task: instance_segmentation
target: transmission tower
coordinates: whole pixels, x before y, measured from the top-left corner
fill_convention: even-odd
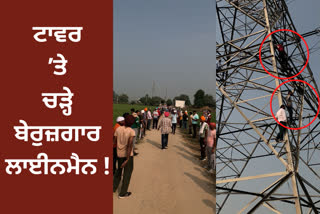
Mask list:
[[[293,121],[289,126],[298,130],[288,129],[284,136],[284,141],[278,143],[275,139],[279,131],[278,124],[272,115],[270,107],[271,96],[275,89],[288,79],[277,79],[297,75],[307,62],[307,49],[302,39],[290,31],[280,31],[269,36],[265,41],[261,49],[261,59],[264,66],[274,77],[268,74],[261,65],[259,59],[259,49],[262,42],[271,32],[281,29],[297,31],[284,0],[216,0],[217,31],[216,58],[222,64],[217,70],[216,86],[217,90],[217,134],[216,171],[217,213],[225,214],[242,213],[256,213],[260,214],[279,213],[289,214],[294,213],[319,213],[320,209],[320,118],[316,117],[318,109],[318,102],[317,95],[319,91],[311,69],[308,63],[303,72],[291,79],[307,81],[315,90],[305,84],[295,81],[284,84],[276,91],[271,103],[274,115],[282,104],[287,105],[287,96],[289,91],[293,92],[292,101],[294,106],[293,115]],[[281,57],[276,48],[277,44],[282,44],[286,54],[286,63],[284,68]],[[298,129],[310,123],[315,118],[311,125],[303,129]]]
[[[152,92],[151,97],[152,99],[155,95],[156,89],[155,82],[153,79],[152,88]]]

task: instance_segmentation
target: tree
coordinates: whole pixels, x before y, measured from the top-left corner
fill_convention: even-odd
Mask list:
[[[155,96],[151,98],[151,100],[150,105],[154,106],[158,106],[161,102],[162,98],[157,96]]]
[[[204,91],[200,89],[200,90],[197,91],[194,95],[194,106],[198,108],[205,106],[205,101],[204,96],[205,98],[205,93]]]
[[[144,105],[158,106],[160,103],[164,103],[164,101],[161,97],[157,96],[152,97],[152,99],[147,93],[145,96],[140,98],[139,101]]]
[[[176,99],[177,100],[184,100],[185,102],[185,103],[186,106],[190,106],[191,104],[190,100],[188,95],[184,94],[182,94],[180,95],[175,97],[173,101],[174,103]]]
[[[129,100],[129,99],[128,95],[124,94],[122,94],[118,96],[118,102],[121,103],[127,104]]]
[[[173,103],[171,99],[168,99],[166,102],[167,106],[171,106]]]
[[[140,98],[139,101],[144,105],[150,105],[151,101],[151,100],[148,94],[144,95],[146,96]]]
[[[117,103],[118,96],[116,92],[114,90],[113,93],[113,102],[116,103]]]
[[[212,95],[205,94],[204,99],[204,106],[208,106],[212,108],[215,108],[216,107],[215,102],[215,101]]]

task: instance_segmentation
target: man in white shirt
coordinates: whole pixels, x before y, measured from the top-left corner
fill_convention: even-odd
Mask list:
[[[153,127],[152,125],[153,129],[157,129],[158,121],[160,115],[159,114],[157,110],[158,109],[155,109],[152,114],[153,118]]]
[[[287,119],[285,109],[285,105],[281,105],[280,108],[277,113],[275,117],[276,117],[276,118],[282,125],[286,126],[287,124]],[[278,142],[283,141],[283,137],[286,130],[284,127],[279,124],[279,132],[276,138],[276,142]]]
[[[150,110],[148,110],[147,113],[147,129],[150,130],[152,130],[150,128],[152,119],[152,115]]]

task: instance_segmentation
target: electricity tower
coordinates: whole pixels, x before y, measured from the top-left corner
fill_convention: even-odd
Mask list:
[[[320,118],[317,114],[319,104],[317,96],[319,90],[308,62],[307,48],[303,40],[294,33],[287,30],[297,31],[284,0],[216,0],[217,31],[216,60],[220,61],[216,72],[217,111],[216,191],[217,195],[216,211],[221,214],[246,213],[282,213],[286,214],[297,213],[320,213]],[[288,93],[292,91],[291,101],[293,105],[293,111],[290,123],[282,141],[275,140],[279,130],[278,124],[272,115],[270,105],[275,115],[281,105],[289,106]],[[309,85],[295,81],[282,84],[289,79],[279,79],[296,76],[290,79],[305,81],[312,86],[314,91]],[[273,76],[269,75],[263,68],[259,59],[259,51],[261,45],[261,60],[263,65]],[[287,29],[283,31],[279,31],[269,36],[262,45],[262,41],[272,32],[280,29]],[[277,47],[280,43],[285,54],[280,54]],[[301,34],[307,37],[320,31],[317,30],[313,33]],[[315,118],[314,122],[306,128],[300,129],[310,123]],[[304,72],[299,73],[305,67]]]
[[[155,95],[156,97],[156,89],[155,82],[153,79],[152,86],[152,90],[151,97],[152,99]]]

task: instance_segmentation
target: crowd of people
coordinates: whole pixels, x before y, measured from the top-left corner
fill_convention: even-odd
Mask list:
[[[139,110],[131,109],[131,113],[125,113],[121,116],[117,117],[113,130],[114,134],[113,143],[113,172],[114,176],[113,191],[116,192],[122,179],[122,186],[119,194],[119,198],[129,197],[131,194],[128,189],[133,169],[134,156],[138,155],[137,149],[135,146],[139,139],[143,139],[151,129],[160,130],[161,134],[161,149],[163,150],[168,149],[169,134],[175,135],[177,127],[189,131],[188,133],[195,139],[199,133],[200,151],[200,155],[199,159],[202,161],[208,160],[208,163],[205,168],[211,173],[214,173],[215,165],[216,132],[216,124],[211,121],[211,110],[204,110],[200,118],[196,111],[190,112],[177,108],[163,106],[165,107],[157,107],[153,110],[146,108]]]

